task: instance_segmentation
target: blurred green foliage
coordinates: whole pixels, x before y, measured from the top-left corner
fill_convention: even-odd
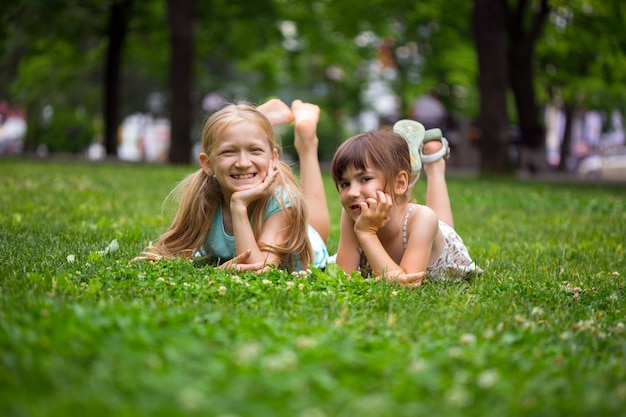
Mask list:
[[[383,43],[389,44],[397,75],[389,83],[400,100],[402,116],[416,97],[437,86],[451,114],[472,120],[478,112],[477,64],[471,22],[472,2],[465,0],[434,0],[430,2],[374,0],[366,2],[354,0],[301,2],[281,0],[248,1],[244,0],[220,1],[198,2],[195,17],[195,81],[191,99],[196,109],[193,131],[196,137],[206,112],[202,108],[202,99],[207,93],[216,92],[231,100],[243,98],[258,103],[270,96],[278,96],[287,101],[298,97],[319,104],[329,118],[329,143],[336,144],[352,134],[355,117],[368,107],[361,96],[369,79],[368,68],[381,56]],[[61,112],[86,111],[101,129],[104,61],[106,56],[108,11],[115,0],[14,0],[0,10],[0,98],[28,109],[30,144],[39,143],[42,109],[48,105]],[[545,104],[557,96],[578,106],[622,109],[626,107],[626,76],[623,70],[626,60],[626,36],[622,28],[625,12],[620,0],[549,0],[552,11],[538,43],[535,59],[536,89],[540,104]],[[169,94],[169,32],[164,0],[133,1],[128,33],[123,47],[121,115],[149,111],[147,100],[151,93]],[[540,1],[534,0],[528,8],[530,13]],[[507,0],[513,10],[520,2]]]

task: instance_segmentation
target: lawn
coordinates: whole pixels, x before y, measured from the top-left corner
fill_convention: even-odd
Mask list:
[[[0,415],[5,416],[285,416],[296,417],[353,416],[626,416],[626,305],[624,248],[626,241],[626,185],[449,177],[449,185],[458,230],[485,275],[469,283],[430,283],[414,290],[343,274],[334,267],[300,276],[274,271],[236,275],[191,262],[128,263],[167,226],[172,207],[162,203],[169,192],[193,168],[143,165],[66,163],[0,160]],[[333,225],[329,246],[332,253],[338,244],[339,203],[331,182],[326,178]],[[418,183],[415,198],[423,200],[424,183]]]

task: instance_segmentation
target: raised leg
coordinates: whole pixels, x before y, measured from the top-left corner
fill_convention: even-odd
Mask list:
[[[454,223],[451,205],[445,176],[446,164],[446,160],[442,158],[438,160],[430,163],[424,163],[423,168],[427,178],[426,205],[435,211],[439,219],[443,221],[454,229]],[[426,155],[432,154],[438,151],[442,146],[441,142],[437,141],[431,141],[424,143],[423,152]]]
[[[318,157],[319,140],[316,132],[320,111],[318,106],[310,103],[306,103],[299,100],[294,100],[291,107],[295,122],[294,135],[294,145],[299,158],[301,187],[309,208],[311,224],[323,239],[327,243],[330,227],[330,220],[322,175]]]

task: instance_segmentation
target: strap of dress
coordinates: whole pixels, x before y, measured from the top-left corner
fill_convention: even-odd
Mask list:
[[[413,209],[414,209],[415,205],[411,204],[410,204],[408,209],[405,215],[403,220],[402,233],[402,245],[404,250],[406,249],[407,243],[407,228],[408,220]]]

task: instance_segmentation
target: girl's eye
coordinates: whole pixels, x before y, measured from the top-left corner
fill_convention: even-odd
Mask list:
[[[342,189],[346,188],[350,185],[349,184],[348,182],[340,182],[339,184],[339,188]]]
[[[361,180],[362,183],[365,183],[371,180],[371,177],[362,177]]]

